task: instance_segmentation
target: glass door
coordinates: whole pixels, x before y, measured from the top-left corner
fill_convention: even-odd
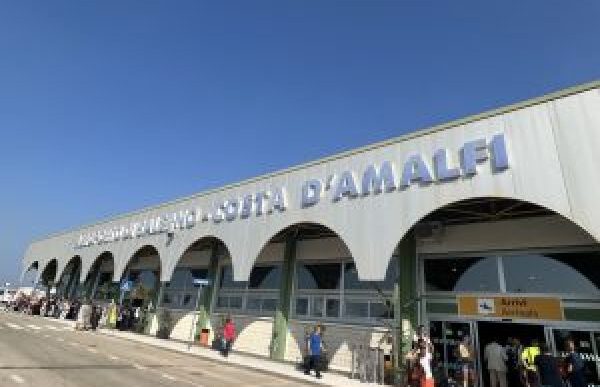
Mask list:
[[[430,321],[430,335],[434,348],[434,357],[432,363],[432,367],[435,380],[440,381],[447,379],[456,382],[462,386],[463,378],[463,365],[459,362],[458,351],[459,344],[467,335],[470,339],[472,348],[476,348],[474,338],[474,331],[472,322],[456,321]],[[478,386],[478,381],[476,369],[476,362],[471,363],[471,373],[473,377],[468,386],[473,387]]]
[[[566,344],[567,340],[573,340],[575,344],[576,349],[581,355],[584,362],[584,372],[588,387],[596,386],[600,386],[599,371],[599,360],[598,347],[600,343],[600,332],[595,332],[571,329],[552,329],[552,338],[556,356],[560,359],[565,359],[568,353]]]

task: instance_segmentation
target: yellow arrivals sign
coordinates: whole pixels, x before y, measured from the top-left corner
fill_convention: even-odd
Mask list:
[[[467,316],[531,319],[554,320],[563,320],[564,318],[562,305],[560,300],[556,298],[532,297],[473,296],[458,296],[458,310],[460,315]]]

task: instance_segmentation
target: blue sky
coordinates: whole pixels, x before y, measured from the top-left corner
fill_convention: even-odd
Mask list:
[[[16,279],[23,252],[32,238],[272,171],[460,117],[600,78],[600,2],[596,1],[443,1],[184,1],[55,1],[5,1],[0,4],[0,213],[0,282]]]

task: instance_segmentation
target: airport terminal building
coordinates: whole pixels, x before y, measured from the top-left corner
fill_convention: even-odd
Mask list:
[[[427,325],[435,345],[437,371],[452,375],[457,372],[456,345],[463,336],[470,335],[479,349],[494,336],[544,339],[558,355],[564,351],[564,339],[573,337],[585,357],[589,383],[600,383],[600,172],[600,82],[595,82],[361,148],[50,236],[31,243],[23,259],[23,272],[36,268],[39,280],[66,296],[86,294],[101,302],[113,300],[154,306],[156,310],[148,321],[147,333],[154,334],[160,325],[161,311],[169,310],[171,338],[188,340],[192,329],[219,327],[223,316],[232,315],[239,333],[235,350],[287,361],[300,359],[305,331],[319,321],[325,326],[325,340],[333,369],[348,370],[351,366],[351,348],[360,344],[391,347],[397,354],[407,350],[414,326]],[[194,286],[194,279],[208,279],[211,283],[199,293]]]

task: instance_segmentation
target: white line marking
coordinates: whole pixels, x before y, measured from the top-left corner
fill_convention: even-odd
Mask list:
[[[15,383],[22,384],[25,382],[23,378],[17,375],[13,374],[9,376]]]
[[[66,331],[70,331],[74,329],[73,328],[69,326],[61,328]]]
[[[27,327],[28,327],[35,330],[39,330],[42,328],[40,327],[32,324],[28,324]]]
[[[170,375],[162,373],[164,374],[160,375],[164,378],[165,378],[172,381],[176,380],[176,378]]]
[[[69,345],[73,346],[77,346],[80,344],[76,342],[70,342]]]
[[[44,326],[48,329],[53,330],[58,330],[58,328],[54,326],[48,325]]]
[[[92,348],[87,348],[88,351],[92,353],[98,353],[98,351],[96,349]]]
[[[62,342],[66,341],[62,338],[57,338],[57,341]]]
[[[133,367],[139,370],[146,370],[147,368],[143,366],[136,363],[135,364],[134,362]]]
[[[112,360],[119,360],[119,357],[112,355],[111,355],[108,357]]]
[[[8,322],[4,324],[10,328],[17,330],[21,330],[24,329],[24,328],[18,325]]]

